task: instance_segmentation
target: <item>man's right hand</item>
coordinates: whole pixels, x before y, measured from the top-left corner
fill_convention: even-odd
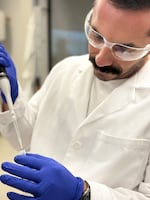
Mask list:
[[[4,67],[8,77],[10,83],[11,91],[11,96],[13,103],[14,103],[18,95],[18,85],[16,73],[16,69],[12,59],[2,44],[0,44],[0,66]],[[3,93],[1,93],[2,98],[5,103],[6,101],[6,99]]]

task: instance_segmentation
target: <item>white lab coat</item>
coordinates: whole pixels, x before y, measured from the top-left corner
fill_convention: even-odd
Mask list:
[[[127,80],[113,91],[110,95],[87,116],[91,84],[94,78],[92,64],[88,60],[88,55],[68,58],[58,64],[54,68],[46,80],[41,90],[33,97],[28,105],[23,99],[20,93],[15,105],[17,116],[25,148],[37,153],[52,157],[64,164],[73,174],[88,180],[91,186],[91,200],[146,200],[150,199],[150,167],[149,163],[150,149],[150,63],[148,63],[135,75]],[[9,112],[0,114],[0,127],[3,133],[16,148],[17,142],[14,136],[15,133],[12,126]]]

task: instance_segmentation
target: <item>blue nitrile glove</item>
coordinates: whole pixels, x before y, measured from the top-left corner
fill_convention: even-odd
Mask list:
[[[0,65],[4,67],[8,77],[10,83],[11,89],[11,96],[13,103],[14,103],[18,95],[18,84],[16,74],[16,69],[14,64],[11,58],[6,50],[2,44],[0,44]],[[5,103],[6,101],[6,100],[3,93],[2,94],[2,98]]]
[[[8,185],[33,195],[33,197],[23,194],[25,195],[17,194],[19,193],[9,192],[7,195],[9,199],[14,200],[71,200],[79,200],[82,194],[84,182],[81,178],[73,176],[65,167],[53,159],[34,154],[26,153],[28,154],[17,155],[14,160],[18,164],[7,162],[2,163],[2,169],[7,172],[15,176],[5,174],[0,177],[1,182]]]

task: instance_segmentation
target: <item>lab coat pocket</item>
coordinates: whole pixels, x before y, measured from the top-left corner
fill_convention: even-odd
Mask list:
[[[144,176],[145,169],[148,161],[148,158],[150,150],[150,141],[148,140],[142,139],[115,137],[117,136],[108,135],[103,132],[99,132],[91,154],[92,159],[89,159],[88,162],[92,169],[94,168],[95,175],[98,174],[100,175],[95,178],[100,182],[106,184],[112,187],[120,187],[120,186],[132,189],[136,187],[143,180]]]

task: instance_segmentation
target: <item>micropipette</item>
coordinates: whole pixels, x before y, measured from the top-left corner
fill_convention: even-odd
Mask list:
[[[22,153],[26,153],[23,147],[21,136],[18,125],[15,111],[14,110],[14,109],[13,103],[11,97],[10,93],[11,94],[10,84],[6,71],[5,73],[5,69],[1,64],[0,66],[0,88],[2,91],[6,99],[8,107],[12,117],[12,121],[16,132],[16,134],[19,144],[21,152]]]

